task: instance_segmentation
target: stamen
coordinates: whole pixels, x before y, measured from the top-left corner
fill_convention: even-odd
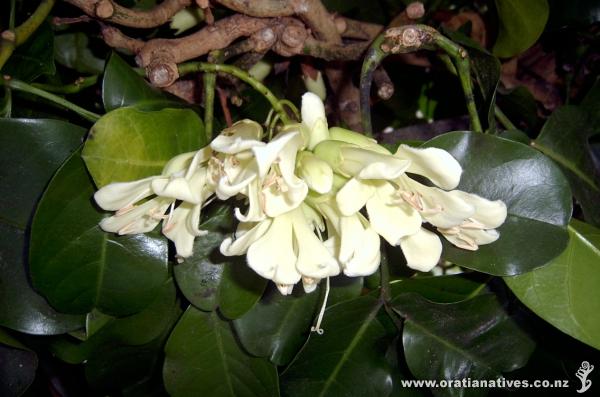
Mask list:
[[[420,194],[415,192],[411,192],[404,191],[400,192],[400,197],[411,206],[415,209],[419,211],[423,211],[423,206]]]
[[[311,332],[315,332],[320,335],[324,335],[324,331],[321,327],[321,323],[323,319],[330,290],[330,281],[328,276],[326,279],[326,287],[325,294],[322,306],[318,316],[317,321],[315,325],[311,327]]]
[[[478,250],[478,246],[474,240],[466,236],[459,234],[458,236],[459,240],[463,240],[464,244],[458,243],[460,244],[454,244],[458,247],[467,250],[474,251]]]
[[[164,234],[165,233],[171,230],[174,226],[175,225],[171,223],[172,221],[175,203],[175,201],[173,201],[170,205],[169,210],[169,214],[167,218],[166,225],[165,224],[162,230]]]
[[[128,205],[122,208],[115,212],[115,216],[120,216],[125,214],[133,210],[133,209],[137,207],[131,204],[128,204]]]
[[[421,212],[424,216],[433,215],[440,213],[444,211],[444,209],[441,205],[437,204],[435,207],[427,209],[423,209]]]
[[[486,229],[486,226],[480,222],[472,218],[469,218],[463,222],[460,226],[467,229],[471,229],[482,230]]]
[[[437,228],[439,232],[443,233],[441,234],[452,235],[458,235],[460,232],[461,231],[459,226],[452,226],[454,227],[446,228]]]

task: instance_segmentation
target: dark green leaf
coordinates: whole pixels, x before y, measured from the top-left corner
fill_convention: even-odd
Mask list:
[[[600,230],[584,223],[573,219],[569,227],[570,239],[567,249],[558,257],[551,261],[549,265],[535,271],[518,276],[504,278],[507,284],[522,302],[538,315],[562,331],[600,350],[600,319],[597,314],[600,310],[600,295],[598,289],[600,282]]]
[[[92,205],[93,185],[78,152],[70,157],[53,178],[39,205],[33,221],[30,254],[30,267],[33,284],[57,309],[67,313],[86,313],[94,308],[111,315],[121,316],[137,312],[147,306],[168,277],[167,258],[168,250],[166,240],[155,234],[144,234],[119,236],[102,231],[97,224],[104,216]]]
[[[529,145],[531,140],[530,139],[527,134],[520,130],[505,130],[503,131],[498,135],[502,138],[510,140],[521,143],[527,145]]]
[[[463,274],[459,275],[435,276],[418,277],[392,281],[390,285],[390,293],[393,298],[404,293],[412,292],[417,293],[428,300],[439,303],[453,303],[467,299],[476,295],[485,288],[486,279],[475,275],[470,275]]]
[[[55,36],[54,43],[54,52],[56,61],[64,66],[74,69],[80,73],[91,74],[100,74],[104,71],[105,61],[95,56],[89,48],[89,40],[87,35],[81,32],[74,33],[64,33]]]
[[[66,158],[80,146],[85,130],[78,126],[57,120],[43,119],[0,119],[0,181],[0,220],[22,229],[26,228],[36,203],[54,172]]]
[[[85,372],[86,378],[92,387],[103,390],[116,390],[132,386],[138,383],[160,375],[161,371],[164,346],[172,328],[181,314],[181,309],[175,299],[174,283],[170,279],[151,307],[136,315],[125,319],[117,319],[104,330],[99,332],[93,349],[86,362]],[[162,391],[161,386],[155,389],[156,393]],[[149,392],[143,396],[150,396]]]
[[[391,380],[391,366],[385,358],[387,331],[376,317],[382,302],[370,296],[364,296],[332,306],[326,310],[322,327],[324,331],[324,335],[312,334],[304,347],[282,376],[282,390],[284,395],[292,397],[297,396],[385,396],[390,394],[393,386]]]
[[[591,135],[596,132],[592,119],[583,108],[572,106],[564,106],[553,112],[542,129],[541,133],[534,142],[535,147],[559,164],[570,182],[571,187],[576,198],[582,206],[586,220],[595,225],[600,225],[600,175],[593,161],[590,145],[588,140]]]
[[[24,393],[34,380],[38,363],[37,355],[32,351],[29,350],[3,330],[0,328],[0,395],[7,397],[18,397]]]
[[[171,334],[165,349],[166,356],[163,371],[163,376],[166,388],[172,397],[205,396],[257,397],[278,396],[277,372],[275,367],[266,360],[250,356],[239,347],[231,328],[231,324],[221,319],[216,312],[201,312],[190,305]]]
[[[405,318],[403,333],[403,342],[406,361],[413,375],[420,379],[442,380],[483,379],[496,379],[504,372],[509,372],[525,365],[535,346],[534,342],[506,313],[494,295],[484,295],[458,303],[446,304],[433,303],[413,293],[400,296],[394,300],[394,309]],[[453,396],[465,396],[486,395],[485,389],[454,388],[436,389],[436,395]]]
[[[49,22],[44,22],[40,26],[27,41],[16,49],[2,69],[2,73],[19,79],[29,83],[42,75],[54,75],[56,71],[54,61],[53,46],[54,36],[52,28]]]
[[[104,74],[102,93],[102,98],[106,112],[127,106],[135,106],[139,108],[152,109],[160,109],[168,107],[183,107],[182,102],[176,98],[158,89],[151,86],[137,73],[119,56],[114,52],[107,62]]]
[[[226,257],[220,254],[219,246],[227,233],[231,233],[233,226],[231,206],[221,205],[213,208],[200,228],[209,232],[205,235],[197,238],[194,244],[194,255],[175,267],[174,272],[177,283],[188,300],[201,310],[211,311],[219,307],[222,313],[229,318],[238,318],[251,309],[260,298],[267,284],[267,280],[259,276],[245,264],[245,257]]]
[[[132,108],[124,108],[107,113],[92,127],[83,150],[82,156],[98,188],[110,183],[134,180],[154,175],[160,175],[165,164],[175,155],[200,149],[207,144],[202,121],[193,111],[184,109],[168,109],[147,112]]]
[[[497,10],[500,24],[498,36],[493,48],[493,53],[497,56],[505,58],[511,57],[524,51],[533,45],[541,35],[548,19],[549,13],[548,0],[530,0],[526,1],[518,0],[495,0]]]
[[[463,171],[458,189],[479,195],[490,200],[500,199],[505,202],[508,208],[508,216],[505,223],[499,228],[500,238],[494,243],[481,246],[474,252],[457,248],[444,240],[443,258],[456,264],[486,273],[497,275],[513,275],[526,272],[543,265],[560,254],[566,246],[569,237],[565,228],[570,218],[572,209],[571,194],[567,181],[559,169],[550,159],[528,146],[515,142],[489,135],[466,132],[452,132],[435,138],[427,142],[424,146],[442,148],[451,153],[461,164]]]
[[[316,312],[320,294],[316,291],[309,294],[297,291],[293,295],[283,296],[274,288],[270,288],[261,301],[243,316],[233,322],[237,334],[244,348],[251,354],[261,357],[267,357],[275,364],[279,366],[289,363],[306,341]]]
[[[82,328],[85,320],[84,316],[63,314],[56,311],[39,295],[33,290],[28,281],[23,259],[26,255],[25,250],[25,232],[21,230],[4,224],[0,222],[0,250],[2,254],[0,258],[0,324],[15,330],[31,334],[58,334]]]
[[[29,284],[25,270],[25,252],[26,228],[37,201],[55,170],[80,145],[85,129],[57,120],[3,119],[0,122],[0,208],[0,296],[0,324],[19,331],[34,334],[54,334],[66,332],[83,327],[84,317],[61,314],[50,307],[42,297],[35,293]]]
[[[174,283],[170,278],[151,304],[140,312],[126,317],[117,318],[94,311],[88,315],[88,326],[87,339],[81,342],[67,336],[60,337],[53,339],[50,345],[50,351],[60,359],[71,364],[78,364],[91,359],[95,356],[116,346],[137,346],[148,345],[160,338],[168,329],[180,314],[180,310],[176,299]],[[104,317],[103,323],[98,325],[99,329],[90,334],[90,323],[96,321],[91,317]]]

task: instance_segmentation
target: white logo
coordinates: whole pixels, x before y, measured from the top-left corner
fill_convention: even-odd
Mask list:
[[[587,377],[593,370],[595,366],[588,364],[590,363],[586,361],[582,361],[580,368],[576,371],[576,377],[580,380],[582,384],[581,388],[576,392],[583,393],[591,387],[592,381],[587,379]]]

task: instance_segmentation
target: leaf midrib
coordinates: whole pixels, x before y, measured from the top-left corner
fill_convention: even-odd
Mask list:
[[[583,181],[591,188],[596,192],[600,192],[600,188],[596,185],[595,181],[586,175],[571,161],[570,161],[562,155],[554,151],[536,140],[537,141],[532,142],[532,146],[573,173]]]
[[[349,357],[353,352],[355,348],[368,328],[378,312],[382,304],[381,302],[378,302],[373,308],[363,323],[358,330],[335,367],[330,375],[327,379],[321,391],[318,396],[321,397],[325,397],[328,390],[336,378],[341,369],[345,364]]]

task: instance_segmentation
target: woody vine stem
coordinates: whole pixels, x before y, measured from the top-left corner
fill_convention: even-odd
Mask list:
[[[455,64],[464,94],[472,128],[476,132],[482,132],[482,128],[474,101],[473,88],[470,73],[470,65],[468,55],[465,49],[450,40],[431,27],[424,25],[414,24],[388,29],[376,38],[366,54],[361,71],[360,92],[361,113],[364,132],[369,135],[373,134],[370,111],[370,93],[374,72],[386,57],[393,54],[408,53],[423,49],[432,50],[441,49],[453,59]]]

